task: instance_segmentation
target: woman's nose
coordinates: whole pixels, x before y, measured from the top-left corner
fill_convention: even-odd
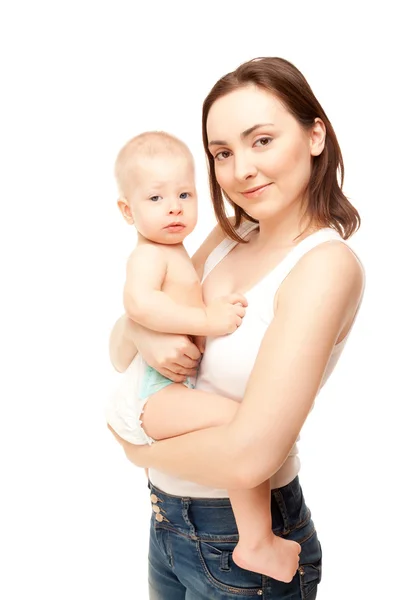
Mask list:
[[[253,177],[257,174],[257,168],[250,156],[245,152],[241,153],[237,153],[235,156],[235,178],[238,180],[243,181]]]

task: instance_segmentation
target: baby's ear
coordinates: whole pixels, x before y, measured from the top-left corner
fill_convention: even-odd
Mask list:
[[[122,215],[128,224],[134,224],[134,218],[130,207],[128,202],[126,198],[122,197],[120,197],[117,202],[119,210],[120,210]]]

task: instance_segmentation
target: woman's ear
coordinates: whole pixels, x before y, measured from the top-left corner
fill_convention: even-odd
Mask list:
[[[120,210],[122,215],[128,224],[134,224],[134,216],[133,216],[131,208],[126,198],[122,197],[120,197],[117,202],[119,209]]]
[[[319,156],[324,149],[325,145],[326,131],[325,126],[322,120],[318,118],[316,118],[312,127],[310,131],[310,152],[312,156]]]

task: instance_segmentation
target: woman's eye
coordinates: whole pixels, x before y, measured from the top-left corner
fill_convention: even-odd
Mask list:
[[[272,140],[272,138],[268,137],[261,137],[263,138],[259,138],[255,143],[256,146],[265,146],[269,145],[269,144]]]
[[[161,199],[163,198],[160,196],[151,196],[150,199],[152,202],[156,202],[160,200]]]
[[[179,199],[186,199],[190,197],[190,193],[188,192],[183,192],[185,193],[181,193],[179,197],[181,198]]]
[[[227,159],[230,155],[231,153],[228,151],[224,150],[224,151],[219,152],[214,156],[215,160],[220,161]]]

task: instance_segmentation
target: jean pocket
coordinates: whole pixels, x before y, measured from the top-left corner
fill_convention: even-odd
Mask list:
[[[301,595],[302,600],[315,600],[317,592],[317,587],[321,580],[322,574],[322,564],[320,560],[316,563],[312,564],[303,564],[299,566],[300,581]]]
[[[228,541],[217,541],[210,542],[200,541],[197,543],[199,558],[206,578],[213,587],[226,593],[235,596],[249,597],[262,595],[262,575],[242,569],[235,564],[232,557],[232,553],[236,545],[236,542]]]

